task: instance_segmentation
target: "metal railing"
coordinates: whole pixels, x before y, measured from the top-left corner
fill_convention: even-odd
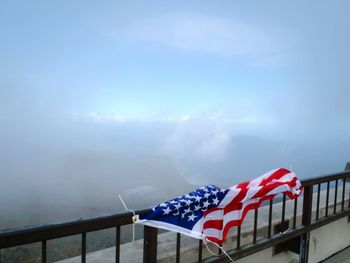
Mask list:
[[[257,240],[259,208],[254,210],[253,231],[253,241],[247,244],[241,245],[241,226],[237,227],[237,231],[235,245],[229,252],[230,256],[235,260],[249,255],[270,247],[276,247],[275,251],[290,250],[296,252],[300,255],[300,262],[308,262],[308,249],[309,245],[310,231],[330,223],[343,217],[350,215],[350,201],[345,208],[346,198],[350,198],[350,191],[346,194],[346,183],[350,176],[350,171],[345,171],[340,173],[303,180],[302,184],[304,188],[302,203],[297,201],[300,197],[294,200],[294,205],[291,228],[285,233],[279,233],[285,229],[284,223],[286,222],[286,195],[282,196],[282,204],[280,224],[273,224],[272,217],[272,212],[276,203],[270,200],[268,204],[268,216],[267,237]],[[48,262],[47,251],[47,241],[58,238],[76,235],[81,235],[81,262],[86,263],[87,243],[86,234],[94,231],[113,228],[115,229],[115,262],[120,262],[121,235],[121,226],[132,224],[132,213],[119,214],[91,219],[81,220],[59,224],[36,227],[6,232],[0,234],[0,263],[1,261],[1,249],[39,242],[41,242],[41,261],[44,263]],[[155,228],[144,226],[143,255],[143,262],[148,262],[152,263],[157,261],[157,244],[158,230]],[[197,262],[226,262],[227,258],[224,255],[214,256],[203,258],[203,242],[199,240]],[[320,200],[322,185],[326,185],[325,189],[326,193],[326,199],[325,214],[321,218],[320,211]],[[176,262],[181,262],[181,234],[176,234],[176,245],[175,258]],[[330,206],[329,201],[332,183],[334,182],[334,199],[332,211],[329,211]],[[297,224],[297,217],[298,203],[301,203],[302,207],[301,224]],[[312,219],[313,213],[313,197],[315,191],[316,197],[316,203],[315,220]],[[150,210],[137,211],[137,214],[144,214]],[[338,194],[338,188],[340,182],[341,184],[341,195]],[[273,228],[281,229],[273,232]]]

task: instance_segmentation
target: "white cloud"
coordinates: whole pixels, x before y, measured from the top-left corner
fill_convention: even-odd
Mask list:
[[[185,51],[189,51],[211,53],[227,56],[237,56],[247,58],[256,64],[264,64],[277,61],[281,56],[286,46],[286,35],[276,31],[268,30],[265,28],[228,18],[216,17],[204,15],[192,14],[169,14],[156,17],[135,20],[124,26],[119,28],[115,28],[108,33],[118,38],[122,37],[136,41],[141,41],[155,43]]]
[[[217,120],[196,119],[189,122],[183,123],[176,126],[172,129],[172,131],[165,140],[161,151],[167,153],[175,158],[198,159],[213,161],[221,160],[226,157],[227,148],[230,144],[233,127]]]
[[[225,157],[228,145],[229,145],[231,138],[232,135],[227,131],[218,131],[198,142],[197,146],[195,149],[196,153],[201,157],[207,159],[221,159]]]
[[[241,127],[256,126],[260,126],[266,124],[271,124],[274,122],[266,116],[260,116],[259,118],[251,113],[247,113],[243,115],[238,115],[226,113],[207,115],[195,116],[187,115],[156,117],[134,116],[128,117],[121,114],[109,113],[90,112],[86,114],[84,114],[77,112],[73,112],[71,115],[71,119],[77,121],[85,121],[101,123],[128,123],[132,122],[145,123],[151,124],[149,123],[179,124],[203,124],[203,123],[216,126],[219,124],[225,126],[229,127],[229,126],[237,128]]]
[[[86,114],[85,118],[90,121],[99,122],[107,122],[122,123],[126,121],[126,120],[123,116],[116,114],[103,114],[95,112],[91,112],[87,114]]]
[[[126,123],[130,122],[149,123],[158,123],[177,124],[187,122],[195,118],[193,116],[187,115],[172,116],[160,117],[147,117],[139,115],[140,116],[125,116],[121,114],[109,113],[101,113],[93,111],[88,113],[84,114],[77,112],[73,112],[71,115],[71,119],[77,121],[85,121],[103,123],[103,122],[108,123]]]
[[[190,121],[190,120],[194,118],[189,115],[185,115],[181,116],[173,116],[165,117],[158,120],[162,122],[173,123],[178,123]]]

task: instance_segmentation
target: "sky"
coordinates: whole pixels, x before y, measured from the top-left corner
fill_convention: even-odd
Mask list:
[[[1,180],[11,186],[3,192],[3,201],[0,205],[22,203],[36,192],[39,200],[58,191],[56,187],[60,184],[64,193],[77,191],[75,198],[86,198],[85,190],[99,182],[101,188],[106,187],[102,171],[113,165],[112,178],[125,182],[124,188],[145,187],[145,179],[152,181],[155,174],[166,184],[168,174],[175,174],[184,185],[215,183],[227,187],[245,179],[254,178],[269,170],[282,166],[292,169],[303,178],[342,170],[349,158],[350,108],[347,101],[350,96],[349,63],[350,29],[348,16],[350,5],[349,1],[236,1],[77,1],[13,1],[0,2],[0,146]],[[141,171],[134,171],[134,180],[128,181],[128,174],[137,162]],[[95,171],[86,179],[86,166]],[[156,171],[160,162],[165,167],[159,175]],[[125,167],[121,170],[112,163],[124,163]],[[87,165],[80,166],[73,160],[79,160]]]

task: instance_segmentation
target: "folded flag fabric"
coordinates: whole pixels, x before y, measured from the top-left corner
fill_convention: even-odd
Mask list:
[[[258,208],[262,202],[272,199],[279,193],[285,193],[289,198],[293,199],[299,196],[302,191],[302,185],[294,173],[284,168],[280,168],[269,172],[253,180],[236,185],[228,189],[221,189],[213,185],[204,186],[190,193],[160,204],[155,207],[149,212],[143,215],[136,215],[133,222],[177,232],[199,239],[208,240],[221,246],[225,240],[230,228],[241,225],[245,217],[250,210]]]

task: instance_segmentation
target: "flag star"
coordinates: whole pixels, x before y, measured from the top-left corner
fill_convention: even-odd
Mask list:
[[[196,195],[195,199],[198,203],[199,202],[201,201],[201,197],[197,196]]]
[[[177,212],[172,214],[175,216],[179,215],[179,211],[178,210]]]
[[[216,205],[218,205],[219,201],[218,198],[214,198],[213,200],[213,204]]]
[[[211,204],[207,201],[206,200],[203,204],[203,207],[206,208]]]
[[[193,214],[192,214],[188,217],[188,221],[194,221],[194,219],[198,216],[196,216]]]
[[[192,202],[191,200],[186,200],[185,202],[188,207]]]
[[[167,204],[166,203],[163,203],[159,204],[159,207],[167,207]]]
[[[184,215],[191,212],[191,210],[192,209],[188,208],[184,210]]]
[[[178,203],[174,205],[176,207],[174,208],[178,210],[181,206],[181,205],[182,204]]]
[[[167,208],[163,210],[164,214],[163,215],[169,214],[171,211],[172,210],[168,207],[165,207]]]
[[[211,193],[215,195],[219,192],[219,191],[216,190]]]
[[[199,204],[197,207],[197,204],[194,208],[196,209],[194,210],[201,210],[201,206]]]
[[[206,193],[205,195],[204,193],[205,198],[208,198],[211,194],[210,193]]]
[[[178,203],[174,200],[171,200],[170,203],[171,204],[175,204]]]

